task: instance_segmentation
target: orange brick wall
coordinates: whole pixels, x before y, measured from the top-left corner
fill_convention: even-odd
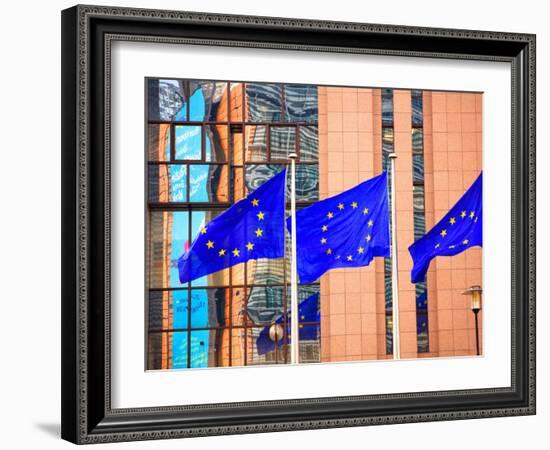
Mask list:
[[[401,357],[466,355],[475,353],[474,317],[469,307],[469,298],[460,294],[469,286],[481,283],[481,249],[475,248],[451,258],[439,258],[431,265],[428,275],[429,331],[430,353],[417,354],[415,287],[410,281],[412,261],[407,250],[414,240],[412,159],[411,91],[394,89],[394,148],[398,157],[396,161],[396,205],[398,240],[400,324]],[[461,94],[424,92],[425,205],[427,231],[439,220],[473,182],[481,169],[481,94]],[[320,197],[325,198],[334,195],[380,173],[382,169],[381,144],[381,91],[377,89],[319,87]],[[384,292],[384,267],[382,258],[377,258],[368,267],[350,270],[340,269],[332,270],[321,279],[321,361],[339,361],[387,358]]]

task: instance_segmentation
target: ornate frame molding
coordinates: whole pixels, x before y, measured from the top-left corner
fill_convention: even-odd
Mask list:
[[[292,430],[535,414],[535,35],[294,19],[91,6],[77,6],[63,12],[63,234],[63,379],[62,420],[62,436],[75,443],[91,443]],[[111,43],[118,40],[180,44],[233,46],[278,49],[496,61],[509,62],[512,66],[512,197],[512,303],[512,386],[508,388],[290,400],[244,403],[112,410],[110,399],[110,89]],[[398,400],[412,406],[424,399],[453,397],[464,400],[508,394],[510,401],[506,404],[486,402],[486,407],[446,410],[440,407],[407,413],[380,414],[373,410],[356,414],[350,409],[334,417],[264,421],[201,426],[183,420],[174,424],[173,416],[201,410],[203,418],[211,411],[227,408],[264,408],[279,409],[292,406],[339,404],[343,402],[378,402]],[[160,35],[117,32],[126,22],[143,28],[152,23],[164,25],[170,29],[192,27],[199,33],[208,26],[222,33],[233,28],[246,30],[251,39]],[[332,42],[325,41],[314,43],[295,42],[291,39],[313,30],[337,35]],[[263,40],[262,30],[272,34],[284,32],[291,35],[288,43]],[[374,46],[341,45],[352,35],[366,41],[373,40]],[[103,125],[97,130],[98,105],[94,105],[100,84]],[[102,344],[103,366],[96,368],[98,360],[89,350]],[[404,48],[383,47],[390,38],[400,38]],[[441,41],[457,42],[452,53],[441,51]],[[103,154],[99,159],[92,151],[91,141],[103,145]],[[480,46],[484,43],[497,43],[494,53],[483,52]],[[100,231],[101,252],[96,251],[91,240]],[[428,48],[415,49],[419,36],[428,41]],[[92,401],[100,386],[102,391],[101,402]],[[102,321],[89,319],[99,308]],[[95,282],[103,274],[100,294]],[[113,22],[113,30],[103,24]],[[102,373],[104,380],[96,381]]]

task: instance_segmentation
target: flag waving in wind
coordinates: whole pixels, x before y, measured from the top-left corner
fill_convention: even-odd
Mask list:
[[[296,213],[297,236],[297,262],[299,279],[301,283],[313,282],[330,269],[367,266],[375,256],[389,256],[390,247],[388,202],[387,193],[387,176],[385,172],[380,175],[364,182],[351,189],[302,209]],[[286,222],[290,231],[290,217]]]
[[[247,196],[229,208],[202,228],[189,249],[178,259],[179,276],[180,282],[184,283],[248,260],[262,258],[278,258],[284,256],[284,225],[285,205],[284,200],[285,190],[286,170],[283,170]]]
[[[424,280],[426,272],[432,259],[438,256],[454,256],[473,246],[482,246],[482,173],[472,185],[451,209],[431,230],[409,247],[409,251],[412,257],[414,265],[411,274],[411,281],[415,283]]]

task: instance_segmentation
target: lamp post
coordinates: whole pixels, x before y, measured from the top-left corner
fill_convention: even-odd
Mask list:
[[[479,285],[474,285],[469,288],[463,292],[463,295],[470,295],[471,301],[471,308],[475,318],[476,345],[476,353],[479,357],[480,353],[479,342],[479,335],[478,314],[481,309],[481,298],[482,290]]]

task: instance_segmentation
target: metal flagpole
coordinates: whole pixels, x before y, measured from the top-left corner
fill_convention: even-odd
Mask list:
[[[396,217],[396,204],[395,200],[396,196],[395,181],[396,176],[395,167],[395,161],[397,157],[397,153],[392,153],[388,155],[391,165],[391,218],[391,231],[392,241],[391,245],[392,255],[392,320],[393,342],[393,356],[394,360],[398,360],[401,356],[400,352],[399,315],[398,273],[397,244]]]
[[[298,308],[298,290],[297,267],[296,234],[296,214],[295,161],[298,155],[293,152],[288,155],[291,162],[291,282],[290,280],[291,288],[291,364],[299,364],[299,325],[298,321],[299,317]]]

